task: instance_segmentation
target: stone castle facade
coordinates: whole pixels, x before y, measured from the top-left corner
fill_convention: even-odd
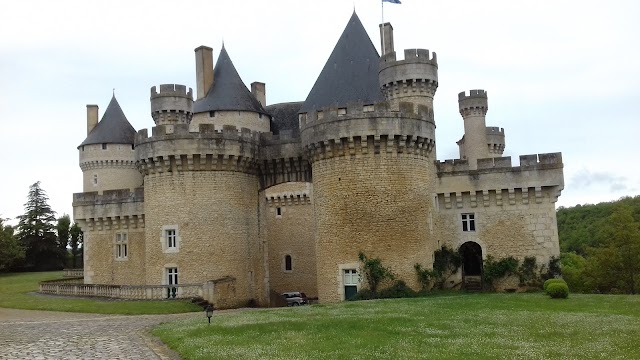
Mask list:
[[[150,88],[151,114],[155,125],[150,131],[133,129],[114,96],[100,121],[97,106],[87,105],[87,137],[79,147],[84,192],[73,195],[74,218],[83,228],[85,243],[84,279],[86,284],[195,284],[212,281],[217,285],[212,303],[218,308],[242,306],[251,301],[267,307],[271,294],[299,290],[324,302],[343,301],[360,288],[358,252],[379,258],[411,287],[418,288],[414,264],[431,268],[435,251],[445,245],[461,251],[465,262],[455,282],[464,284],[465,277],[481,276],[483,257],[535,256],[541,264],[560,254],[554,205],[564,185],[561,153],[520,156],[519,167],[502,154],[505,147],[504,129],[486,126],[487,94],[483,89],[459,93],[459,110],[464,122],[464,135],[459,142],[460,159],[437,161],[433,101],[438,85],[437,54],[421,49],[406,49],[403,58],[394,51],[393,28],[387,23],[380,26],[383,53],[380,57],[355,12],[305,101],[267,105],[264,83],[253,83],[250,90],[243,84],[224,46],[214,66],[212,49],[204,46],[196,48],[197,95],[182,85],[162,85]]]

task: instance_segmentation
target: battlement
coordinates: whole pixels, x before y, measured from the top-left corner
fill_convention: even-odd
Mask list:
[[[404,60],[398,60],[395,51],[389,52],[381,56],[379,64],[379,84],[382,91],[387,99],[398,97],[415,96],[422,96],[433,98],[437,89],[438,83],[438,72],[437,56],[435,52],[431,52],[426,49],[406,49],[404,52]]]
[[[266,197],[267,206],[272,207],[279,207],[295,205],[307,205],[311,204],[311,199],[310,195],[306,192],[289,192],[287,193],[275,194]]]
[[[390,63],[402,63],[406,64],[411,63],[420,63],[433,65],[437,66],[437,55],[435,52],[431,52],[427,49],[404,49],[404,59],[399,60],[395,51],[388,52],[382,56],[381,56],[380,60],[381,68],[385,66],[384,64],[393,65]]]
[[[169,96],[174,97],[185,97],[192,100],[193,98],[193,93],[192,88],[187,89],[186,85],[172,84],[161,84],[159,87],[159,93],[156,86],[151,87],[150,94],[152,99],[160,97],[165,97]]]
[[[496,127],[486,127],[486,134],[489,135],[500,135],[504,136],[505,132],[504,133],[504,128]]]
[[[421,119],[433,122],[433,112],[430,107],[420,104],[416,104],[412,102],[400,102],[397,109],[392,109],[390,102],[380,102],[375,104],[350,104],[346,106],[337,107],[333,106],[324,108],[311,112],[299,114],[299,125],[301,130],[306,127],[315,125],[321,123],[330,123],[336,121],[343,121],[351,118],[372,117],[393,117],[404,116]]]
[[[513,167],[511,157],[502,157],[477,159],[477,170],[469,170],[469,165],[467,160],[456,159],[441,161],[436,161],[436,165],[438,176],[457,175],[461,175],[468,173],[469,175],[486,172],[516,172],[528,170],[541,170],[563,168],[562,153],[547,153],[543,154],[523,155],[519,156],[520,162],[520,166]]]
[[[281,130],[276,136],[272,133],[260,133],[260,138],[267,144],[275,143],[300,142],[300,137],[294,135],[293,130]]]
[[[460,113],[463,117],[472,116],[484,116],[488,110],[488,102],[487,91],[479,89],[477,90],[470,90],[467,96],[465,91],[458,94],[459,109]]]
[[[254,131],[244,127],[239,129],[235,126],[231,125],[224,125],[221,130],[216,130],[213,124],[199,124],[196,132],[190,131],[190,126],[187,124],[177,124],[173,125],[158,125],[152,128],[152,133],[151,138],[148,134],[148,129],[142,129],[137,132],[135,139],[136,146],[143,143],[166,140],[181,139],[219,139],[245,141],[252,141],[257,142],[260,138],[260,132]]]

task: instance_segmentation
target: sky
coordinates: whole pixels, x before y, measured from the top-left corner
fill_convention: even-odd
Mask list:
[[[78,164],[78,146],[86,136],[86,104],[99,104],[101,117],[114,92],[130,123],[138,130],[154,126],[150,113],[149,92],[152,86],[167,83],[184,84],[195,89],[195,48],[203,44],[213,48],[215,60],[223,42],[245,84],[255,81],[266,82],[267,104],[304,100],[355,9],[378,51],[380,47],[378,27],[382,17],[380,0],[281,0],[125,1],[23,0],[2,3],[3,20],[0,26],[0,159],[5,169],[0,181],[0,218],[14,218],[23,213],[29,186],[39,180],[49,197],[49,203],[58,215],[72,214],[72,193],[82,192],[82,173]],[[505,156],[512,156],[515,167],[521,154],[563,152],[565,188],[556,206],[596,203],[640,194],[640,170],[635,159],[640,127],[640,48],[637,44],[640,33],[640,2],[633,0],[553,0],[529,1],[499,0],[402,0],[402,5],[384,4],[384,21],[393,23],[396,52],[406,48],[426,48],[438,53],[439,85],[434,102],[438,160],[460,157],[456,143],[463,134],[463,121],[458,112],[457,93],[472,89],[487,89],[489,98],[487,125],[505,128],[506,138]]]

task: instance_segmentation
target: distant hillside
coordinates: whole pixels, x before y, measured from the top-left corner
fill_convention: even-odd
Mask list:
[[[620,200],[611,202],[605,202],[593,205],[579,205],[567,208],[561,207],[557,210],[557,218],[560,246],[562,252],[575,252],[581,255],[585,255],[587,247],[597,247],[602,243],[601,226],[613,212],[616,206],[622,204],[629,206],[633,209],[633,215],[636,222],[640,223],[640,195],[637,196],[621,198]]]

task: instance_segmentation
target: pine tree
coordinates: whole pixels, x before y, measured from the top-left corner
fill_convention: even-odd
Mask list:
[[[61,269],[63,265],[63,261],[64,257],[57,244],[57,237],[55,233],[55,213],[47,203],[48,198],[45,192],[40,186],[40,182],[37,182],[30,186],[27,202],[24,204],[25,214],[17,217],[19,219],[18,230],[16,237],[21,245],[25,250],[25,260],[23,266],[25,270],[33,270],[37,271]]]

